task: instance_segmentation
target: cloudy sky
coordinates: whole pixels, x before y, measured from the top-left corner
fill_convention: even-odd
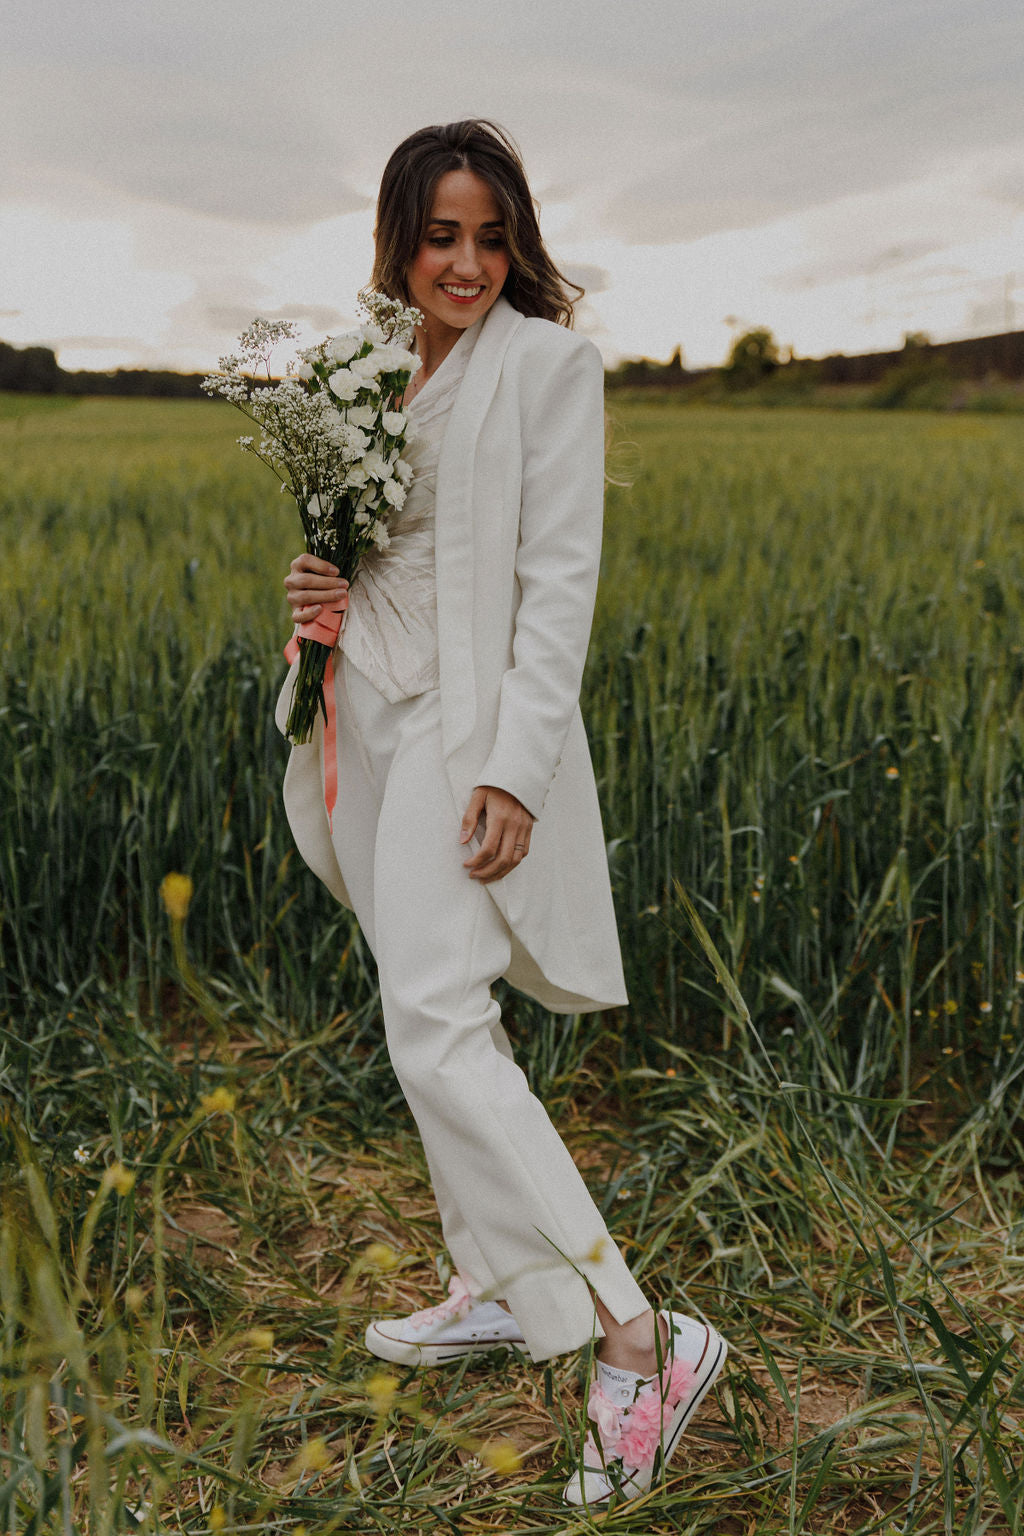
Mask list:
[[[299,318],[311,337],[345,324],[371,265],[372,202],[383,161],[400,138],[423,124],[482,114],[501,121],[520,142],[556,259],[590,289],[580,322],[608,356],[668,356],[678,343],[691,366],[721,361],[736,330],[763,323],[803,355],[898,346],[906,330],[925,330],[938,339],[1024,326],[1024,5],[1015,0],[616,0],[396,0],[389,6],[331,0],[0,0],[0,338],[55,347],[65,367],[209,366],[254,314]]]

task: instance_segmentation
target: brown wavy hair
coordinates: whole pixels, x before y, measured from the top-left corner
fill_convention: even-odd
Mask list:
[[[408,304],[410,300],[405,277],[428,226],[438,179],[451,170],[470,170],[487,182],[502,212],[510,267],[501,293],[520,313],[572,326],[574,305],[585,291],[561,275],[542,241],[537,214],[517,145],[501,127],[487,119],[470,119],[424,128],[407,137],[394,151],[384,169],[377,202],[372,287]]]

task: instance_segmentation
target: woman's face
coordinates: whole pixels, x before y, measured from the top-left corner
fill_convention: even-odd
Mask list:
[[[424,329],[437,339],[464,330],[488,312],[500,293],[510,267],[502,213],[487,182],[468,169],[445,172],[437,182],[426,233],[410,264],[406,277],[411,302],[424,313]]]

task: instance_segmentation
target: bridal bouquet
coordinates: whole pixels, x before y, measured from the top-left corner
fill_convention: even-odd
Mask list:
[[[299,354],[282,380],[273,380],[269,360],[276,345],[298,334],[292,324],[255,319],[239,338],[239,353],[219,359],[219,372],[203,380],[203,390],[229,400],[259,428],[259,438],[240,436],[239,445],[268,464],[297,503],[308,551],[336,565],[341,577],[351,580],[365,552],[388,545],[387,517],[404,503],[413,472],[401,456],[406,443],[407,416],[397,406],[420,361],[409,349],[413,328],[422,318],[419,311],[366,289],[358,298],[367,321],[351,332],[328,338]],[[324,673],[341,629],[342,610],[334,610],[299,628],[299,671],[285,729],[295,744],[309,741],[318,712],[329,718],[324,696]],[[268,383],[258,386],[253,375],[262,364]]]

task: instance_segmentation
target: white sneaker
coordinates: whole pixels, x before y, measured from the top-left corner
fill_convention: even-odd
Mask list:
[[[650,1489],[658,1459],[663,1473],[685,1430],[721,1370],[727,1355],[727,1344],[713,1328],[686,1316],[662,1311],[670,1334],[661,1378],[615,1369],[599,1362],[588,1400],[588,1416],[594,1423],[584,1445],[582,1466],[570,1479],[563,1493],[566,1503],[577,1506],[607,1504],[615,1494],[621,1502],[632,1500]]]
[[[390,1362],[407,1365],[436,1366],[497,1349],[525,1348],[525,1339],[513,1316],[496,1302],[474,1300],[457,1274],[450,1282],[448,1299],[436,1306],[419,1311],[405,1318],[383,1318],[370,1323],[365,1336],[366,1347],[374,1355]]]

